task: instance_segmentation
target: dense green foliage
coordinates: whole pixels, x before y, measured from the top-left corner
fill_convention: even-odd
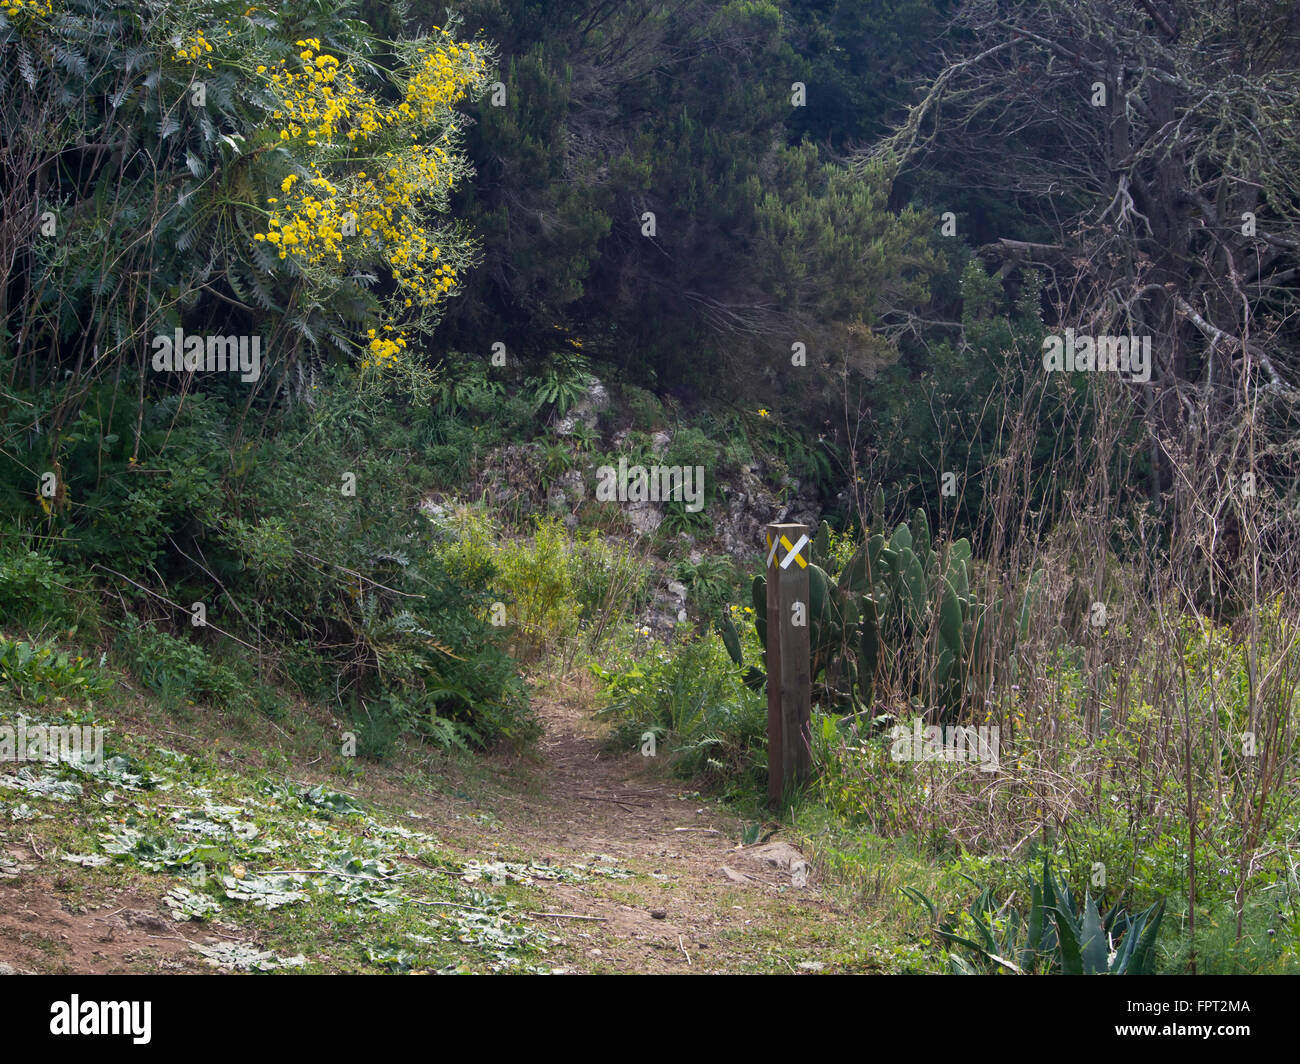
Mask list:
[[[515,669],[465,590],[452,582],[430,550],[431,532],[416,510],[420,485],[406,475],[416,438],[401,420],[436,382],[404,347],[431,330],[456,273],[473,261],[473,241],[444,218],[449,190],[468,168],[455,149],[462,117],[451,105],[482,90],[489,51],[479,42],[457,44],[454,27],[399,41],[378,41],[346,4],[299,5],[277,12],[222,3],[152,3],[117,9],[73,1],[24,7],[0,20],[0,83],[5,87],[0,182],[6,205],[3,302],[0,490],[16,547],[5,558],[0,595],[9,621],[37,626],[71,619],[51,589],[74,573],[112,588],[120,645],[145,684],[175,699],[227,705],[274,680],[360,720],[363,747],[371,730],[416,729],[441,742],[487,742],[530,735],[526,699]],[[214,335],[260,342],[261,364],[241,362],[239,376],[210,363]],[[200,340],[199,362],[159,366],[157,342],[177,331]]]
[[[715,391],[719,364],[756,376],[753,383],[786,390],[791,341],[802,340],[812,349],[807,376],[821,377],[846,357],[863,359],[842,331],[856,320],[874,321],[886,300],[900,304],[923,299],[924,286],[899,284],[909,274],[919,283],[936,267],[926,245],[929,220],[885,210],[890,185],[882,168],[856,171],[844,165],[829,143],[865,134],[901,93],[899,81],[927,62],[908,47],[934,24],[930,3],[838,5],[715,2],[600,4],[579,0],[556,4],[469,2],[465,18],[502,47],[504,107],[484,99],[466,147],[479,175],[462,193],[464,214],[484,236],[486,262],[447,325],[466,349],[500,339],[523,354],[542,354],[553,322],[563,322],[587,339],[590,351],[677,395]],[[795,103],[794,83],[805,85],[809,99]],[[806,406],[819,391],[801,380]],[[647,236],[645,212],[653,213],[654,233]]]

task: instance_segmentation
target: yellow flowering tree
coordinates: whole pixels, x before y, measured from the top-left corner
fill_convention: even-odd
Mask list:
[[[285,172],[265,204],[264,226],[252,236],[255,243],[273,251],[280,268],[301,276],[308,299],[323,299],[340,287],[365,282],[376,299],[380,319],[359,340],[361,369],[390,368],[400,359],[410,335],[427,332],[437,320],[441,302],[456,289],[459,276],[472,264],[478,248],[462,227],[444,222],[451,190],[471,172],[457,145],[462,119],[454,105],[479,95],[486,86],[491,54],[482,41],[458,41],[450,28],[437,28],[426,38],[391,45],[401,64],[385,80],[369,76],[373,64],[336,55],[315,37],[296,40],[297,54],[272,66],[257,66],[276,104],[270,114],[279,144],[274,154]]]
[[[393,386],[415,384],[430,371],[403,353],[434,325],[448,296],[457,292],[478,253],[467,228],[449,217],[449,196],[471,173],[460,145],[465,118],[459,108],[484,92],[495,57],[480,39],[465,39],[455,22],[412,40],[379,40],[347,0],[264,6],[229,0],[145,0],[122,6],[94,0],[0,0],[0,246],[14,263],[26,261],[0,289],[0,363],[58,406],[38,420],[56,427],[73,420],[90,387],[119,383],[122,368],[141,374],[140,404],[150,391],[188,393],[193,385],[178,374],[158,373],[152,362],[154,337],[176,335],[259,336],[264,358],[246,399],[283,386],[303,387],[302,363],[342,359],[367,373],[401,364],[406,372],[382,374]]]
[[[24,18],[35,20],[51,15],[53,11],[52,0],[1,0],[0,9],[11,21],[21,22]]]

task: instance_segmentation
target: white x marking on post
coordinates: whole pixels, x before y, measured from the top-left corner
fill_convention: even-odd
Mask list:
[[[782,568],[789,568],[790,564],[798,557],[799,553],[803,546],[809,542],[809,538],[806,534],[801,536],[791,548],[786,556],[780,564]]]

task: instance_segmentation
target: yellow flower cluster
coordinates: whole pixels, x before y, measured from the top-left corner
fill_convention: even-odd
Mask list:
[[[309,268],[343,263],[345,240],[355,240],[354,257],[378,257],[397,283],[404,307],[430,307],[455,287],[458,275],[434,236],[419,223],[431,202],[436,208],[454,182],[458,164],[441,146],[421,143],[420,134],[444,118],[448,107],[463,98],[488,68],[485,57],[469,47],[450,43],[426,52],[406,83],[400,103],[388,108],[362,89],[352,66],[322,52],[319,38],[296,41],[299,51],[295,70],[282,63],[271,71],[257,67],[269,80],[278,100],[272,116],[277,122],[279,139],[309,148],[341,148],[364,166],[331,183],[314,162],[303,162],[311,177],[290,174],[280,185],[282,195],[267,199],[271,209],[266,228],[252,239],[274,245],[281,260],[291,256]],[[363,368],[393,366],[407,340],[389,324],[379,336],[372,329]],[[364,158],[350,154],[383,135]]]
[[[271,116],[285,123],[278,134],[283,141],[306,135],[309,144],[332,141],[341,129],[348,140],[355,142],[396,124],[417,119],[423,127],[440,114],[442,110],[463,98],[469,85],[486,69],[486,60],[469,48],[455,45],[434,49],[410,78],[401,103],[387,109],[359,86],[350,67],[341,67],[337,58],[320,52],[320,39],[311,38],[297,41],[302,69],[296,72],[280,66],[269,75],[281,96],[282,104]],[[265,73],[266,67],[258,67],[258,73]]]
[[[318,174],[298,188],[296,175],[287,176],[280,189],[292,195],[292,208],[270,217],[267,232],[254,234],[254,239],[275,245],[282,260],[292,254],[311,266],[330,258],[342,263],[344,234],[351,223],[360,239],[380,242],[380,254],[391,270],[392,278],[407,292],[406,305],[430,305],[451,290],[456,282],[456,271],[449,265],[438,263],[443,250],[434,244],[425,228],[416,224],[409,213],[419,183],[406,179],[422,171],[427,159],[424,149],[415,149],[410,158],[397,161],[379,181],[360,174],[354,197],[344,204],[337,187]],[[278,196],[269,202],[278,205]]]
[[[413,222],[410,212],[414,205],[414,198],[423,190],[442,182],[441,164],[445,165],[448,156],[439,148],[414,145],[401,157],[392,157],[392,162],[377,180],[362,174],[364,182],[359,195],[361,202],[372,205],[363,215],[362,236],[378,235],[384,246],[384,257],[392,271],[392,277],[408,293],[408,302],[432,303],[455,285],[455,272],[449,265],[434,265],[442,250],[433,245],[426,230]]]
[[[44,17],[52,15],[52,0],[0,0],[0,9],[11,19],[22,14],[31,17]]]
[[[341,263],[343,234],[348,225],[348,212],[339,207],[337,187],[318,173],[297,192],[296,210],[287,214],[284,221],[277,213],[268,220],[268,232],[254,234],[254,240],[267,242],[277,246],[280,259],[293,254],[312,264],[321,262],[328,253]],[[297,175],[290,175],[281,183],[281,191],[291,193],[298,179]],[[277,203],[279,198],[272,198],[269,203]]]
[[[441,147],[415,143],[397,152],[385,152],[377,173],[357,172],[347,197],[320,174],[298,187],[296,174],[286,177],[280,188],[289,201],[281,205],[276,197],[268,201],[277,207],[268,222],[268,231],[253,237],[277,246],[280,259],[295,256],[314,266],[328,257],[341,264],[344,234],[350,220],[359,239],[379,242],[380,254],[406,295],[405,305],[430,305],[456,286],[456,272],[452,266],[437,261],[443,253],[424,228],[413,221],[418,196],[455,183],[450,158]],[[484,59],[455,45],[435,50],[409,81],[402,104],[386,110],[359,89],[349,69],[341,67],[335,57],[319,54],[319,39],[298,40],[303,72],[276,70],[269,78],[281,93],[282,105],[272,116],[287,123],[280,131],[281,140],[306,136],[309,146],[342,135],[353,141],[383,127],[424,123],[436,109],[462,97]],[[453,67],[451,59],[461,60],[462,68]]]
[[[375,328],[370,328],[367,334],[370,339],[369,349],[370,355],[362,361],[362,369],[373,367],[384,369],[390,368],[396,363],[399,351],[407,346],[407,342],[403,334],[399,333],[394,337],[378,337]],[[383,328],[385,332],[394,332],[394,326],[386,324]]]
[[[299,54],[303,69],[295,73],[281,66],[269,75],[281,98],[281,107],[272,112],[272,117],[285,123],[279,131],[280,140],[289,140],[306,135],[308,145],[332,141],[340,127],[346,125],[346,137],[353,142],[383,128],[384,112],[375,99],[360,88],[349,69],[341,67],[336,57],[320,53],[320,40],[311,38],[295,42],[302,50]],[[258,66],[258,73],[264,73],[266,68]]]
[[[422,47],[419,51],[427,56],[408,83],[403,101],[396,110],[406,117],[414,117],[416,113],[426,122],[447,107],[463,98],[467,86],[476,74],[486,69],[486,61],[471,48],[454,45],[439,47],[429,54]]]
[[[199,31],[193,41],[187,45],[183,41],[181,48],[175,53],[175,59],[196,61],[201,55],[212,52],[212,47],[205,37],[202,31]]]

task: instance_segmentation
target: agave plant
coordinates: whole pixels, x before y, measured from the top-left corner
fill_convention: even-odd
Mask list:
[[[1137,914],[1130,914],[1121,903],[1102,916],[1095,901],[1087,891],[1080,906],[1065,882],[1053,872],[1045,856],[1041,881],[1031,886],[1029,913],[1024,917],[1007,903],[999,906],[988,887],[983,889],[964,914],[951,914],[941,922],[933,902],[914,887],[901,888],[906,897],[925,905],[938,934],[949,947],[958,947],[962,952],[948,951],[949,967],[954,974],[987,974],[1001,971],[1016,974],[1046,973],[1075,974],[1151,974],[1155,964],[1155,946],[1166,905],[1164,898]]]

